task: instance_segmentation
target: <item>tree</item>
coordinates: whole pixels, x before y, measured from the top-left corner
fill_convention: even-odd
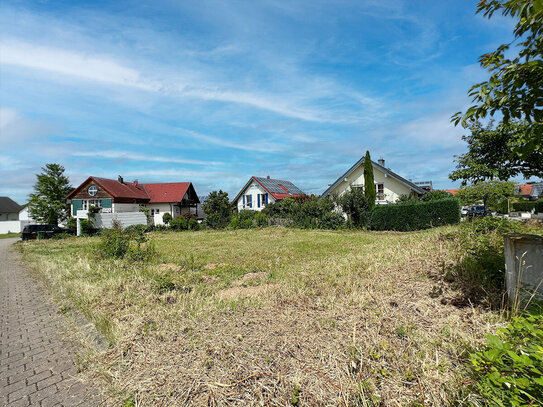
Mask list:
[[[168,212],[165,212],[162,217],[164,224],[168,225],[172,219],[172,215]]]
[[[232,214],[232,209],[228,197],[228,193],[221,190],[211,192],[208,198],[202,206],[206,215],[205,224],[212,228],[223,228],[229,225]]]
[[[454,197],[453,196],[452,194],[446,191],[442,190],[435,190],[428,192],[421,197],[420,200],[425,201],[432,201],[450,198]]]
[[[528,153],[523,152],[524,141],[527,136],[528,126],[527,122],[511,121],[507,123],[501,123],[496,126],[491,121],[486,127],[479,122],[474,122],[469,127],[471,134],[463,136],[462,139],[468,143],[468,152],[459,156],[455,156],[456,168],[449,176],[453,181],[462,180],[463,186],[469,181],[473,182],[497,179],[504,181],[520,174],[527,178],[534,176],[543,176],[543,145]]]
[[[364,227],[368,225],[370,212],[369,207],[369,203],[366,198],[364,190],[361,188],[352,188],[342,195],[334,198],[336,202],[347,216],[352,226],[360,228]]]
[[[73,189],[68,179],[64,174],[65,168],[58,164],[50,163],[42,167],[42,173],[36,175],[37,181],[34,187],[34,192],[29,195],[29,212],[32,217],[40,222],[51,224],[56,224],[68,220],[70,213],[70,206],[67,202],[66,197]]]
[[[511,16],[517,20],[513,33],[515,38],[511,43],[499,46],[496,51],[481,56],[479,61],[481,66],[491,73],[489,80],[472,86],[468,93],[474,103],[465,113],[459,112],[452,117],[455,124],[461,123],[464,127],[488,115],[492,116],[497,112],[501,113],[506,124],[515,119],[526,121],[526,128],[521,141],[520,154],[529,154],[535,150],[541,151],[543,142],[543,42],[543,4],[541,0],[480,0],[476,13],[483,13],[485,17],[491,18],[494,13],[500,12],[505,16]],[[509,48],[518,40],[518,54]]]
[[[480,181],[460,189],[456,195],[464,205],[476,204],[482,201],[486,211],[488,205],[496,205],[501,200],[513,196],[515,185],[513,182],[504,182],[496,180],[492,180],[490,181]]]
[[[366,154],[364,164],[364,191],[365,195],[368,205],[370,212],[375,206],[376,194],[374,178],[373,171],[373,167],[369,151],[366,151]]]

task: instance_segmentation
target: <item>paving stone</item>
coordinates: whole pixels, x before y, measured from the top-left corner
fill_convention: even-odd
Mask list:
[[[66,329],[65,322],[57,307],[43,288],[28,273],[20,263],[18,254],[9,247],[17,239],[0,239],[0,407],[34,406],[38,407],[55,406],[99,406],[99,401],[95,392],[78,380],[78,371],[74,363],[75,352],[74,346],[61,335]]]

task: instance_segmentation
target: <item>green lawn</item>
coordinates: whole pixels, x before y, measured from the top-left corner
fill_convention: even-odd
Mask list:
[[[313,231],[277,228],[232,231],[156,232],[149,234],[156,245],[157,257],[145,264],[103,259],[95,252],[100,238],[76,238],[20,243],[21,250],[38,275],[48,283],[63,309],[75,308],[86,315],[111,342],[108,351],[82,355],[82,367],[111,397],[112,406],[127,401],[144,405],[261,405],[288,405],[298,399],[301,405],[449,405],[451,393],[462,380],[459,369],[465,354],[466,344],[478,343],[499,324],[499,315],[477,306],[455,306],[463,293],[452,289],[444,280],[444,273],[459,261],[455,242],[443,237],[453,227],[408,233],[341,231]]]
[[[0,239],[6,238],[19,237],[20,235],[20,233],[7,233],[5,234],[0,234]]]

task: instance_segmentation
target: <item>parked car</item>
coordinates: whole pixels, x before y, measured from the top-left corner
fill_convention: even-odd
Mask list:
[[[41,238],[50,238],[56,234],[62,233],[63,231],[58,225],[50,224],[31,224],[24,227],[21,236],[22,240],[27,240]]]
[[[463,206],[461,209],[461,216],[467,216],[469,212],[469,207],[467,206]]]
[[[492,212],[488,209],[485,210],[485,209],[484,205],[474,205],[469,208],[468,215],[469,218],[482,217],[487,216],[491,216]]]

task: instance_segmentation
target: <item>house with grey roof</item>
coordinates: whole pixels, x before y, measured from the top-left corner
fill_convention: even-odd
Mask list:
[[[402,177],[385,166],[385,160],[380,158],[377,162],[372,161],[373,172],[374,176],[374,186],[370,186],[376,190],[376,203],[381,204],[394,203],[403,195],[412,195],[421,196],[428,191],[421,186],[417,185],[413,182]],[[332,195],[340,195],[353,188],[364,188],[364,167],[365,155],[359,160],[326,189],[321,197],[326,197]]]
[[[24,208],[9,197],[0,197],[0,221],[15,221],[19,220],[19,212]]]
[[[273,179],[269,177],[260,177],[252,176],[249,180],[236,196],[232,202],[238,210],[246,210],[261,211],[267,204],[275,202],[285,198],[302,196],[306,194],[290,181],[285,180]]]

